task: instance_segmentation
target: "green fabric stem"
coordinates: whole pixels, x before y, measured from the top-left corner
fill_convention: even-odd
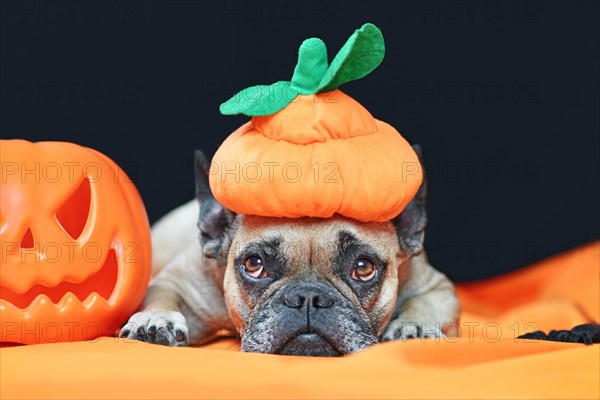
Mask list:
[[[307,95],[327,92],[335,90],[344,83],[364,77],[374,70],[383,60],[385,52],[385,45],[381,32],[374,24],[366,23],[346,41],[329,66],[327,56],[327,50],[323,41],[318,38],[310,38],[305,40],[299,48],[298,60],[291,81],[280,81],[270,85],[260,85],[247,88],[239,92],[220,106],[220,112],[225,115],[243,114],[250,116],[261,116],[273,114],[281,110],[291,103],[297,95]]]

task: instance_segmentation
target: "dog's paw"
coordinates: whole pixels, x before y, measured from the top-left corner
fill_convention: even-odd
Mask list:
[[[124,338],[128,338],[150,343],[171,346],[184,346],[188,345],[188,331],[185,317],[180,313],[175,311],[149,310],[136,313],[131,316],[129,320],[121,329],[119,337]]]
[[[445,336],[438,323],[417,323],[397,320],[395,321],[391,321],[382,336],[382,341],[399,340],[422,338],[444,338]]]

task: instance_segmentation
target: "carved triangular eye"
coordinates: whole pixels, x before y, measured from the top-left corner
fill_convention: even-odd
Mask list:
[[[91,192],[90,182],[88,178],[85,178],[81,183],[78,188],[71,196],[61,207],[55,214],[57,220],[64,230],[75,240],[80,236],[86,224],[90,210]]]
[[[22,248],[33,248],[34,246],[34,241],[32,233],[30,228],[28,228],[23,237],[20,246]]]

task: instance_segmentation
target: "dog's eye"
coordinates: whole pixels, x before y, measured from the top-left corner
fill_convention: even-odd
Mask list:
[[[373,261],[369,259],[365,258],[360,258],[355,261],[354,266],[352,272],[351,278],[355,280],[364,282],[372,280],[377,274],[377,269]]]
[[[244,263],[245,273],[250,276],[254,278],[266,278],[268,275],[265,269],[262,261],[259,257],[255,256],[251,256],[246,259]]]

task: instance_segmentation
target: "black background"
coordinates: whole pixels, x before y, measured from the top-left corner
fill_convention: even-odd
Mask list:
[[[383,64],[369,76],[341,88],[360,102],[376,117],[392,124],[412,143],[420,143],[425,150],[430,186],[428,245],[431,262],[455,280],[473,280],[511,270],[599,237],[599,2],[444,2],[245,2],[143,1],[137,2],[1,1],[1,137],[71,141],[100,150],[123,167],[139,188],[152,221],[193,196],[193,149],[202,148],[210,157],[224,138],[247,118],[219,115],[218,105],[246,86],[291,79],[298,45],[307,37],[318,36],[326,41],[331,58],[352,32],[367,21],[380,26],[386,40],[387,53]]]

